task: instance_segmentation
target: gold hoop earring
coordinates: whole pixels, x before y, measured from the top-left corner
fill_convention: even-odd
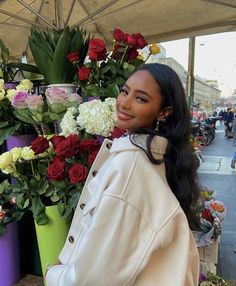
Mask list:
[[[157,119],[155,130],[156,133],[158,133],[159,127],[159,121]]]

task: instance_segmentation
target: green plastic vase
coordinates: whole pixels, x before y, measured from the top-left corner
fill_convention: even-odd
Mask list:
[[[49,219],[49,223],[45,225],[39,226],[35,221],[35,226],[40,258],[43,275],[45,275],[46,269],[48,265],[53,265],[57,260],[60,252],[64,244],[70,227],[71,219],[62,219],[59,213],[56,205],[54,206],[50,206],[46,207],[46,214]]]

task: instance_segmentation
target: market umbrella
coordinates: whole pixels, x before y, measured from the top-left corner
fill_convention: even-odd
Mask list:
[[[235,0],[111,0],[101,0],[97,1],[91,0],[8,0],[0,0],[0,37],[9,49],[11,59],[15,61],[21,59],[22,55],[27,53],[30,59],[32,59],[28,47],[28,38],[31,25],[33,24],[52,29],[53,27],[60,28],[66,23],[72,26],[79,25],[97,37],[103,38],[107,43],[111,43],[112,36],[111,32],[114,27],[118,27],[125,31],[132,33],[141,32],[149,42],[160,42],[170,40],[236,30],[236,5]]]

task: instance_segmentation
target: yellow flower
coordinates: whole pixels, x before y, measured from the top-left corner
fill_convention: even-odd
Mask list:
[[[5,91],[4,90],[0,90],[0,101],[2,101],[5,97]]]
[[[15,162],[19,159],[21,158],[21,152],[22,148],[20,147],[15,147],[9,151],[12,156],[13,162]]]
[[[35,154],[34,156],[34,151],[29,147],[31,146],[25,146],[27,147],[23,147],[21,153],[21,158],[25,160],[31,160],[36,158]]]
[[[29,91],[27,90],[32,90],[33,86],[33,83],[28,79],[23,79],[20,83],[16,88],[18,90],[24,90]]]
[[[3,90],[4,88],[4,80],[2,79],[0,79],[0,90]]]
[[[150,53],[154,55],[160,53],[161,52],[160,47],[156,44],[151,44],[149,47],[149,49]]]
[[[139,53],[138,57],[137,58],[144,61],[144,54],[143,53]]]
[[[13,161],[12,154],[11,156],[10,152],[6,152],[0,155],[0,169],[3,169],[1,170],[8,168],[11,164]]]
[[[10,102],[15,95],[16,95],[17,91],[18,90],[13,89],[9,89],[7,92],[6,98],[7,97]]]
[[[15,164],[12,163],[11,165],[1,171],[6,174],[10,174],[15,177],[18,177],[18,173],[17,175],[15,168]]]

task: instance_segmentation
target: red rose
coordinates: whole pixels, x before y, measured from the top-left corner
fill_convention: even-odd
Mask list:
[[[111,135],[112,139],[121,137],[126,131],[123,129],[116,127],[115,127],[111,133]]]
[[[131,36],[133,35],[127,34],[127,44],[132,47],[135,47],[136,45],[136,41],[135,37]]]
[[[78,150],[79,144],[79,136],[75,134],[72,134],[65,138],[62,142],[57,145],[55,150],[57,155],[65,158],[69,158],[74,156]]]
[[[117,41],[122,41],[122,42],[126,41],[127,37],[125,33],[121,30],[119,28],[115,28],[113,32],[113,38]]]
[[[203,219],[208,220],[206,221],[213,222],[214,220],[214,218],[210,210],[209,209],[205,209],[202,213],[201,215]]]
[[[78,71],[77,75],[78,75],[79,80],[83,81],[88,79],[89,75],[90,75],[91,69],[85,66],[81,67]]]
[[[49,147],[49,141],[45,138],[43,136],[39,136],[34,140],[33,140],[31,144],[31,148],[34,152],[35,155],[45,152]]]
[[[58,144],[62,142],[64,140],[65,140],[66,137],[64,136],[58,135],[54,135],[49,141],[53,144],[54,150],[56,148]]]
[[[53,181],[64,180],[66,176],[66,174],[67,164],[59,158],[55,157],[53,161],[48,167],[47,172],[48,179]]]
[[[133,60],[136,59],[139,54],[137,50],[134,48],[130,49],[128,51],[128,58],[129,60]]]
[[[148,45],[147,41],[146,41],[141,33],[135,33],[137,34],[133,34],[133,36],[136,40],[136,46],[134,46],[138,49],[141,49]]]
[[[90,153],[94,151],[98,151],[99,150],[101,146],[97,140],[95,139],[85,139],[87,140],[82,140],[79,145],[79,149],[82,154],[82,152],[86,152],[90,151]]]
[[[78,62],[79,60],[79,53],[77,52],[71,52],[71,53],[67,55],[67,57],[72,64],[74,64]]]
[[[89,43],[89,58],[92,60],[98,60],[96,61],[105,60],[106,58],[106,49],[104,41],[100,39],[91,39]]]
[[[78,163],[76,163],[69,169],[69,173],[70,183],[73,184],[80,183],[86,180],[88,173],[88,169],[84,166]]]
[[[120,60],[118,59],[122,58],[124,52],[124,48],[125,49],[123,45],[115,45],[113,49],[113,51],[111,57],[116,60]]]
[[[93,151],[88,157],[88,164],[91,166],[95,160],[98,153],[98,151]]]

